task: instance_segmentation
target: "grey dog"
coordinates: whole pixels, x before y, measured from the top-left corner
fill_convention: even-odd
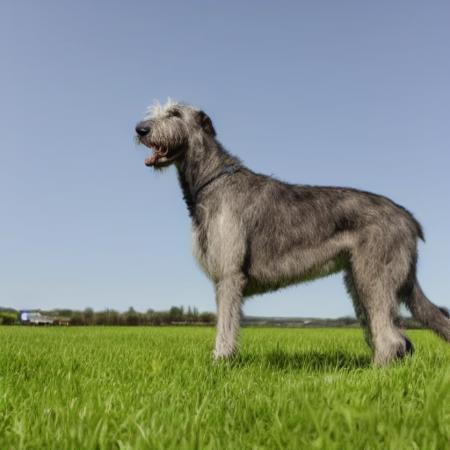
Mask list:
[[[413,317],[436,332],[446,341],[450,341],[450,320],[446,311],[430,302],[424,294],[416,278],[417,240],[423,238],[423,230],[412,214],[386,197],[350,188],[309,186],[289,184],[265,175],[254,173],[226,151],[218,140],[211,120],[204,112],[184,103],[169,102],[164,105],[154,104],[147,116],[136,127],[137,141],[154,150],[144,164],[158,169],[174,164],[192,221],[194,253],[200,264],[215,286],[218,313],[216,341],[214,355],[216,359],[231,357],[237,349],[242,303],[244,298],[343,271],[346,286],[354,304],[357,316],[365,330],[366,340],[373,350],[375,364],[382,365],[413,352],[412,344],[396,326],[399,304],[403,303],[411,310]]]

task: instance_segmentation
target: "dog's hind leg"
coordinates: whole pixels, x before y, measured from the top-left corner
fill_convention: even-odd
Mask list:
[[[228,275],[216,283],[216,298],[218,315],[217,320],[217,332],[215,349],[214,354],[215,359],[227,358],[233,355],[237,351],[241,313],[241,308],[243,293],[246,283],[246,277],[240,273]]]
[[[408,247],[399,245],[393,251],[389,251],[389,247],[385,247],[386,243],[381,239],[374,239],[373,235],[367,239],[363,240],[357,248],[353,249],[351,262],[354,281],[360,300],[366,311],[374,349],[374,364],[379,365],[384,365],[396,358],[400,358],[412,352],[412,346],[395,324],[398,313],[399,302],[398,293],[399,289],[409,272],[411,264],[410,254]]]
[[[409,341],[407,341],[398,328],[395,326],[394,321],[397,316],[398,306],[397,299],[394,291],[386,287],[384,280],[375,280],[370,286],[366,286],[363,290],[362,301],[367,312],[370,331],[372,338],[374,350],[374,361],[376,365],[384,365],[396,358],[400,358],[406,355],[410,350]]]
[[[369,327],[367,311],[364,305],[359,296],[350,267],[345,272],[344,277],[344,281],[347,291],[351,298],[354,306],[356,316],[359,321],[361,326],[363,330],[365,340],[368,345],[372,350],[374,349],[371,332]]]

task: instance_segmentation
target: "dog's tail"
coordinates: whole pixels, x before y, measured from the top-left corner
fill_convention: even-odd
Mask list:
[[[426,327],[431,329],[445,340],[450,342],[450,316],[449,311],[445,308],[439,307],[433,304],[424,294],[417,280],[416,279],[411,294],[406,300],[406,305],[410,310],[414,318]]]

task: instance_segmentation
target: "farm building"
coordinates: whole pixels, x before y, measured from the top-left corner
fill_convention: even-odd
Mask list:
[[[66,326],[69,325],[70,319],[65,317],[55,316],[51,316],[43,314],[40,311],[35,310],[31,311],[20,311],[20,323],[27,325],[62,325]]]
[[[49,325],[54,324],[54,318],[41,314],[39,311],[21,311],[20,315],[20,319],[21,323],[25,324],[36,325]]]

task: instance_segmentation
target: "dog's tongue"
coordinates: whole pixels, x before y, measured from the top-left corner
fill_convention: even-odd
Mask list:
[[[145,160],[145,165],[148,166],[152,166],[156,163],[159,158],[159,155],[155,153],[150,157]]]

